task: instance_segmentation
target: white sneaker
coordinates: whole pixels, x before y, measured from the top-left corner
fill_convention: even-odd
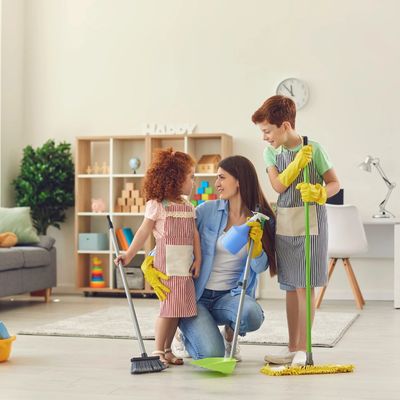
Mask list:
[[[223,337],[225,348],[225,358],[230,358],[231,351],[232,347],[232,342],[227,341],[225,338],[225,328],[224,328],[221,333]],[[237,342],[235,351],[234,356],[234,357],[237,361],[238,362],[242,361],[242,357],[240,353],[240,348],[238,342]]]
[[[297,351],[292,361],[292,366],[305,366],[306,362],[306,352],[302,351]]]
[[[275,353],[265,355],[264,360],[269,363],[276,364],[286,364],[291,363],[294,358],[296,354],[296,352],[291,352],[288,347],[286,347]]]
[[[172,351],[176,357],[181,358],[191,358],[190,354],[187,351],[185,347],[183,339],[183,335],[181,331],[177,330],[173,340],[171,346]]]
[[[231,351],[232,347],[232,343],[227,341],[224,337],[225,351],[225,358],[230,358]],[[238,343],[237,343],[234,355],[234,357],[237,361],[238,362],[242,361],[242,357],[240,353],[240,348]]]

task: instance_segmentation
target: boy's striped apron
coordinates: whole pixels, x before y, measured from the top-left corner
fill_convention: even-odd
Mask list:
[[[197,315],[196,299],[193,279],[190,270],[193,260],[194,216],[194,210],[193,206],[185,203],[170,203],[165,206],[166,214],[166,219],[164,225],[164,233],[162,237],[156,240],[156,246],[155,267],[169,276],[169,280],[163,281],[171,290],[165,301],[160,302],[160,317],[191,317]]]
[[[280,283],[300,288],[306,286],[305,269],[305,217],[304,204],[301,198],[300,191],[296,189],[296,185],[304,181],[303,170],[294,182],[290,185],[286,191],[280,194],[277,203],[276,253],[277,257],[278,279]],[[311,260],[311,287],[317,287],[324,286],[327,281],[327,245],[328,237],[326,208],[315,203],[310,203],[310,230]],[[294,159],[297,152],[285,149],[276,156],[276,165],[280,174]],[[322,185],[323,181],[312,160],[309,164],[310,183],[314,184],[318,183]]]

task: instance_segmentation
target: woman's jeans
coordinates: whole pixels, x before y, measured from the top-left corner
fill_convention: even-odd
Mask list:
[[[229,325],[234,331],[240,295],[232,296],[230,291],[217,291],[205,289],[202,296],[197,304],[197,316],[188,318],[182,318],[179,323],[179,327],[184,336],[184,341],[186,349],[194,360],[209,357],[224,357],[225,353],[225,348],[223,338],[217,325]],[[255,299],[247,295],[245,295],[240,324],[239,333],[242,337],[248,332],[257,330],[263,322],[264,318],[264,314],[262,309]]]

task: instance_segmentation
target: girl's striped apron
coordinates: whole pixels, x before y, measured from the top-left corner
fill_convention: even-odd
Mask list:
[[[304,204],[301,198],[300,191],[296,189],[296,185],[304,181],[303,170],[294,182],[290,185],[286,191],[280,194],[277,203],[276,251],[277,255],[278,279],[280,283],[300,288],[306,287],[305,268],[305,217]],[[324,286],[327,282],[327,245],[328,237],[326,208],[315,203],[310,203],[310,230],[311,260],[311,287],[317,287]],[[276,156],[276,165],[280,174],[294,159],[297,152],[285,149]],[[309,164],[310,183],[323,185],[323,179],[318,173],[312,160]]]
[[[193,279],[190,270],[193,260],[194,216],[194,209],[191,204],[183,203],[169,203],[165,204],[166,218],[164,225],[164,233],[162,237],[156,240],[156,246],[155,267],[169,276],[169,280],[163,281],[171,290],[165,301],[160,302],[160,317],[191,317],[197,315],[196,299]]]

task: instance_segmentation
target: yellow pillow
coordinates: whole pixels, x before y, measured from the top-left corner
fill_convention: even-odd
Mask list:
[[[4,248],[16,246],[18,240],[16,235],[12,232],[6,232],[0,234],[0,247]]]

